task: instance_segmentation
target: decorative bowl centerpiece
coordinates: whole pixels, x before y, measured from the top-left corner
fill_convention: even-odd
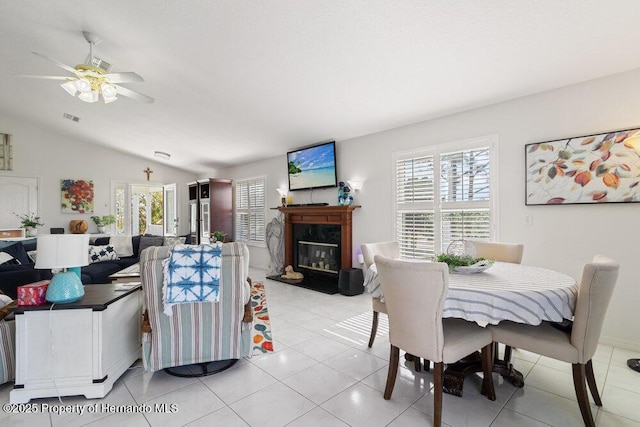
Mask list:
[[[448,265],[450,272],[454,273],[469,274],[479,273],[486,270],[492,266],[493,261],[482,258],[478,258],[467,255],[459,255],[441,254],[437,256],[436,261],[445,263]]]

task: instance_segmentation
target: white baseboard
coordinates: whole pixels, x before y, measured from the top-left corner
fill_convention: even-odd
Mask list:
[[[616,347],[628,350],[640,352],[640,342],[636,342],[609,337],[601,336],[599,342],[600,344],[613,346]]]

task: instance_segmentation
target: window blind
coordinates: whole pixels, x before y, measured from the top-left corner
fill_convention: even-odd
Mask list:
[[[265,242],[265,223],[266,219],[265,204],[265,178],[256,179],[237,181],[235,190],[236,198],[236,240],[248,242]]]
[[[491,176],[490,172],[491,152],[485,141],[479,142],[476,146],[454,151],[448,146],[437,147],[419,152],[406,154],[396,158],[395,173],[396,217],[395,221],[396,239],[400,244],[402,258],[429,258],[446,251],[450,242],[460,239],[490,241],[492,236],[491,207]]]

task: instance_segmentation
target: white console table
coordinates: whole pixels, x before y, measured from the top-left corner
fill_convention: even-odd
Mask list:
[[[80,395],[90,398],[103,398],[112,388],[114,383],[141,355],[141,312],[142,294],[140,285],[127,290],[120,290],[113,284],[85,285],[85,296],[76,303],[49,305],[26,307],[20,306],[15,310],[16,326],[16,376],[14,388],[10,393],[10,403],[25,403],[34,398]]]

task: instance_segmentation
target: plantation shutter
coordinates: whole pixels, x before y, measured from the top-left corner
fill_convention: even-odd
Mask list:
[[[435,233],[434,212],[434,159],[432,155],[403,159],[396,162],[396,190],[397,212],[396,235],[403,257],[410,258],[424,258],[434,254]]]
[[[256,178],[258,179],[245,180],[236,182],[236,240],[248,242],[265,242],[265,223],[266,219],[265,204],[265,178]]]
[[[489,140],[485,138],[480,140],[471,147],[467,146],[460,150],[453,151],[446,146],[396,156],[395,168],[396,206],[396,239],[400,244],[402,258],[429,258],[446,251],[450,242],[461,239],[487,241],[492,239],[492,202],[490,169],[491,155]]]

